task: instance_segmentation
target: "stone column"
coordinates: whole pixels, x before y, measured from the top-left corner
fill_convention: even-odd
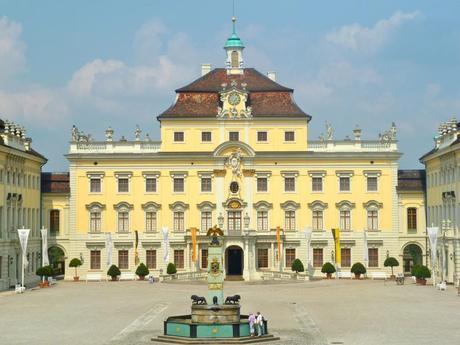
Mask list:
[[[249,257],[250,256],[249,249],[249,238],[248,236],[244,236],[244,262],[243,279],[248,281],[249,279],[250,281],[250,276]]]

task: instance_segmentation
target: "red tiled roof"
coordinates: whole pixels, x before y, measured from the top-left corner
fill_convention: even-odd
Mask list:
[[[424,191],[425,189],[426,178],[426,174],[424,170],[398,170],[398,182],[397,191]]]
[[[226,82],[229,88],[232,81],[237,81],[239,88],[242,83],[246,83],[245,89],[249,92],[248,99],[248,106],[251,106],[253,116],[257,117],[274,116],[301,117],[310,119],[311,117],[302,111],[295,102],[292,95],[293,90],[276,83],[253,68],[244,69],[244,74],[240,75],[228,75],[226,69],[219,68],[212,71],[188,85],[175,91],[178,95],[175,103],[158,117],[160,119],[164,118],[187,117],[217,117],[218,107],[221,105],[219,92],[223,91],[222,84]]]
[[[69,180],[70,182],[69,174],[68,172],[60,173],[46,172],[41,173],[41,189],[42,193],[70,193],[70,185]]]

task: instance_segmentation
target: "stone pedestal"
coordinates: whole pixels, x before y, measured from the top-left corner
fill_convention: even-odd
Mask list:
[[[222,260],[223,254],[222,244],[217,245],[212,245],[208,247],[208,296],[207,301],[209,305],[214,304],[214,297],[217,297],[217,304],[220,305],[224,304],[223,287],[224,276],[223,269],[223,264]]]

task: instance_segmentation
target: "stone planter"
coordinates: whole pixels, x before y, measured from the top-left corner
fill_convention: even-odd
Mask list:
[[[145,280],[145,276],[139,276],[139,280],[144,281]]]
[[[361,274],[359,273],[355,273],[355,279],[361,279]]]
[[[79,281],[79,276],[74,276],[73,279],[76,283],[77,282]]]
[[[426,285],[426,279],[422,278],[416,278],[416,283],[419,285]]]

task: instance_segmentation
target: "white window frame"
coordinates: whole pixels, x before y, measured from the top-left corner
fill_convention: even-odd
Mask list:
[[[254,175],[255,179],[255,189],[256,193],[269,193],[270,189],[270,183],[271,171],[256,171]],[[267,190],[265,191],[259,191],[258,188],[258,178],[266,178],[267,180]]]
[[[297,230],[298,226],[298,218],[297,211],[300,207],[300,204],[290,200],[285,202],[280,205],[284,213],[283,215],[283,219],[284,227],[282,228],[285,228],[286,222],[286,212],[291,211],[295,212],[294,213],[294,229],[283,229],[286,231],[291,231],[293,232]]]
[[[141,173],[144,179],[144,192],[147,194],[158,194],[159,186],[159,182],[160,172],[158,171],[146,171]],[[153,191],[147,191],[147,179],[155,179],[156,181],[156,190],[152,192]]]
[[[187,222],[187,214],[186,210],[189,208],[189,205],[184,203],[180,201],[174,203],[169,205],[169,207],[172,212],[171,217],[172,215],[172,224],[173,232],[185,233],[187,226],[186,228]],[[177,212],[183,212],[183,230],[176,230],[175,223],[175,213]]]
[[[308,174],[310,178],[310,183],[311,181],[310,187],[311,193],[324,193],[326,171],[322,170],[312,170],[314,171],[309,171]],[[314,191],[313,188],[313,179],[316,178],[321,178],[321,190],[319,191]]]
[[[352,186],[353,188],[352,177],[354,176],[354,172],[352,171],[336,171],[337,180],[338,186],[338,192],[341,193],[352,193]],[[341,182],[340,184],[341,178],[349,178],[349,190],[341,190]]]
[[[89,233],[100,233],[102,232],[103,224],[103,210],[105,209],[105,205],[103,205],[99,203],[94,202],[86,206],[86,208],[88,212],[88,225]],[[94,213],[97,212],[100,214],[99,223],[99,227],[100,227],[99,231],[93,231],[92,224],[92,213]],[[32,212],[32,219],[33,217],[33,210]],[[29,212],[29,216],[30,218],[30,214]]]
[[[378,231],[380,227],[380,210],[383,206],[383,204],[378,202],[374,200],[371,200],[363,204],[363,207],[365,211],[365,219],[366,229],[369,231]],[[369,227],[369,211],[376,211],[377,213],[377,226],[375,229]]]
[[[185,143],[185,132],[183,131],[173,131],[173,143],[178,143],[180,144]],[[182,133],[182,140],[176,140],[176,132],[177,134]]]
[[[116,186],[117,194],[121,194],[125,195],[130,193],[131,191],[131,184],[132,172],[117,172],[115,173],[116,183],[117,184]],[[119,189],[119,179],[127,179],[128,181],[128,191],[126,192],[120,192]]]
[[[293,129],[285,129],[283,133],[283,142],[289,144],[296,143],[296,131]],[[293,140],[286,140],[286,135],[288,132],[292,132],[293,134]]]
[[[185,194],[187,191],[187,186],[186,179],[189,173],[182,171],[179,172],[170,172],[171,182],[172,183],[171,188],[172,193],[177,195],[180,194]],[[184,185],[183,186],[183,191],[177,191],[177,193],[174,189],[174,179],[176,179],[177,178],[182,178],[183,180]]]
[[[131,212],[133,209],[133,205],[129,204],[126,202],[121,202],[113,206],[116,212],[116,225],[117,233],[130,233],[131,229]],[[127,213],[127,230],[120,231],[120,213]]]
[[[103,181],[105,174],[104,172],[87,172],[88,182],[88,193],[91,194],[103,194],[104,190],[103,189]],[[95,192],[91,191],[91,180],[93,179],[99,179],[100,181],[100,190],[99,192]]]
[[[269,142],[268,137],[268,131],[266,130],[257,130],[256,137],[257,144],[258,143],[267,143]],[[266,135],[266,140],[259,140],[259,133],[265,133]]]
[[[212,131],[201,131],[201,143],[212,143],[212,139],[213,135]],[[203,140],[203,137],[204,133],[210,133],[210,140],[208,141]]]
[[[299,174],[298,171],[281,171],[281,175],[283,178],[283,192],[288,194],[292,194],[297,192],[297,178]],[[294,180],[294,190],[292,191],[286,191],[286,178],[293,178]]]
[[[212,172],[198,172],[198,176],[200,180],[200,193],[205,194],[209,194],[213,192],[214,188],[213,189],[214,176]],[[211,188],[210,191],[203,191],[202,186],[202,182],[203,178],[211,179],[210,180],[210,184]],[[184,186],[185,188],[185,185]]]
[[[377,170],[370,170],[368,171],[363,171],[363,174],[366,179],[365,183],[366,185],[366,192],[369,193],[378,193],[380,188],[380,183],[381,171]],[[377,189],[375,190],[369,190],[368,187],[368,178],[376,178]]]
[[[338,226],[341,232],[342,231],[352,231],[353,229],[353,213],[352,211],[355,207],[355,203],[351,203],[351,202],[347,200],[343,200],[340,202],[335,204],[338,210],[338,219],[339,221]],[[342,221],[341,212],[343,211],[349,211],[349,229],[343,229],[341,225],[342,225]]]
[[[270,222],[271,210],[273,206],[273,204],[265,201],[260,201],[252,205],[253,206],[255,211],[255,216],[256,222],[255,227],[258,231],[265,232],[270,231]],[[259,212],[266,212],[267,216],[266,229],[263,229],[259,228]]]

